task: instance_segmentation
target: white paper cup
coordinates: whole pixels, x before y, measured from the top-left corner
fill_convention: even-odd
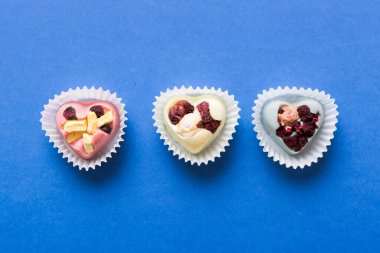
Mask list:
[[[53,99],[49,99],[49,103],[44,106],[45,110],[41,112],[42,116],[40,121],[42,124],[42,130],[44,130],[49,138],[49,142],[53,142],[55,148],[58,148],[58,153],[63,153],[63,158],[67,158],[67,163],[72,163],[74,167],[78,166],[79,170],[84,169],[88,171],[90,168],[94,170],[96,166],[101,166],[102,162],[106,163],[108,158],[112,158],[112,153],[117,153],[116,148],[120,148],[120,144],[123,140],[122,135],[124,135],[124,129],[126,126],[125,121],[128,119],[124,116],[128,113],[124,109],[125,104],[121,103],[121,98],[117,97],[116,93],[112,93],[108,90],[104,90],[100,87],[96,89],[94,87],[88,88],[86,86],[82,88],[77,87],[75,90],[71,89],[63,92],[59,95],[55,95]],[[112,103],[118,110],[120,117],[120,125],[118,131],[108,145],[93,158],[90,160],[86,160],[82,158],[74,152],[61,135],[56,125],[56,114],[61,105],[67,102],[76,101],[89,102],[94,100],[103,100]]]
[[[240,109],[238,106],[238,102],[234,100],[234,95],[229,95],[227,91],[222,91],[220,88],[216,90],[214,87],[210,88],[205,87],[201,88],[185,87],[183,86],[179,88],[175,87],[172,89],[167,89],[166,92],[161,92],[160,96],[156,96],[156,101],[153,103],[154,107],[153,112],[154,126],[158,127],[156,132],[160,134],[160,138],[164,140],[164,145],[167,145],[169,150],[173,151],[173,156],[178,156],[179,159],[184,159],[186,163],[188,161],[193,165],[209,164],[207,162],[214,162],[215,158],[220,157],[222,152],[225,152],[225,147],[229,145],[229,141],[233,138],[232,136],[235,131],[235,127],[238,125],[239,113]],[[184,149],[180,144],[176,142],[170,134],[165,126],[163,117],[164,107],[167,101],[173,97],[180,95],[187,95],[191,96],[208,95],[214,95],[219,97],[225,104],[227,112],[226,122],[224,127],[220,133],[208,147],[198,154],[192,154]]]
[[[274,161],[286,166],[287,168],[291,167],[295,169],[299,167],[302,169],[306,166],[311,166],[312,163],[317,163],[318,159],[323,157],[323,153],[327,151],[327,147],[331,144],[331,139],[333,139],[336,128],[338,112],[337,110],[338,106],[335,104],[335,100],[331,98],[331,96],[323,91],[308,89],[294,87],[290,88],[286,86],[285,88],[279,87],[275,89],[264,90],[262,94],[259,94],[257,99],[253,108],[253,119],[254,129],[257,133],[257,137],[260,141],[259,145],[263,147],[263,151],[267,153],[268,157],[272,157]],[[324,119],[322,125],[313,137],[310,143],[299,153],[295,155],[291,155],[280,147],[273,138],[277,137],[271,137],[265,129],[263,125],[261,116],[263,107],[267,101],[283,95],[299,95],[317,100],[324,107]]]

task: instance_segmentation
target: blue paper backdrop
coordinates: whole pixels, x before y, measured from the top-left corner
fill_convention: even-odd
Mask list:
[[[0,109],[2,128],[0,135],[0,252],[315,252],[379,252],[380,225],[379,119],[380,41],[380,4],[374,1],[226,1],[15,1],[1,0],[0,5]],[[340,112],[338,130],[328,152],[318,164],[304,170],[293,171],[275,163],[264,154],[252,129],[251,120],[253,101],[262,90],[279,85],[294,85],[324,90],[335,98]],[[129,119],[124,142],[116,155],[105,165],[95,171],[79,171],[66,163],[48,141],[41,130],[40,113],[49,99],[63,90],[84,85],[96,85],[117,92],[126,104]],[[152,117],[152,104],[159,92],[179,84],[212,85],[231,91],[240,103],[242,117],[231,145],[219,160],[209,166],[193,167],[173,157],[155,132]]]

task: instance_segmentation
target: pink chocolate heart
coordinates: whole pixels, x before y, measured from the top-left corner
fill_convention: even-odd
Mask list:
[[[76,113],[76,117],[78,120],[86,118],[92,106],[102,106],[105,113],[112,110],[114,115],[114,119],[112,123],[110,123],[112,126],[112,130],[110,134],[108,134],[100,129],[97,130],[93,135],[93,139],[94,151],[89,154],[85,152],[83,144],[83,138],[80,138],[71,143],[67,143],[78,155],[84,159],[89,160],[96,156],[96,155],[106,147],[113,138],[118,130],[120,122],[120,117],[117,109],[112,103],[105,101],[79,102],[74,101],[72,102],[68,102],[62,105],[58,110],[56,116],[56,125],[62,136],[66,140],[68,133],[64,131],[62,127],[67,120],[63,115],[65,110],[70,106],[74,108]]]

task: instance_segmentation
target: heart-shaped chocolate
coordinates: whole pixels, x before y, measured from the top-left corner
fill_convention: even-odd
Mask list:
[[[180,95],[172,98],[166,102],[163,113],[164,123],[170,134],[182,147],[192,154],[198,154],[211,144],[214,139],[219,135],[225,124],[226,120],[226,108],[222,100],[216,96],[212,95],[190,96],[184,95]]]
[[[84,159],[89,160],[93,158],[107,146],[118,130],[120,123],[120,117],[117,108],[112,103],[105,101],[80,102],[74,101],[63,104],[58,110],[56,114],[56,124],[59,131],[68,144],[78,155]]]
[[[284,150],[291,155],[295,155],[302,151],[310,142],[322,125],[324,118],[324,110],[322,105],[317,100],[303,96],[290,94],[277,97],[270,100],[264,104],[261,117],[263,125],[268,134],[272,136],[273,140]]]

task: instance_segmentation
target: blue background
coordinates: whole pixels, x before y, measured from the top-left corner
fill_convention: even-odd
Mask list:
[[[1,0],[0,8],[0,112],[3,129],[0,133],[0,252],[109,252],[113,251],[146,252],[301,252],[380,252],[380,224],[379,122],[380,36],[380,5],[374,1],[238,1],[130,1],[15,1]],[[294,171],[276,164],[263,153],[251,125],[253,101],[262,90],[280,85],[293,85],[320,89],[332,94],[339,106],[338,130],[329,151],[319,163],[303,170]],[[155,132],[152,117],[152,104],[159,92],[178,84],[212,85],[231,91],[240,103],[242,117],[233,141],[223,156],[210,166],[193,167],[173,157]],[[66,163],[41,130],[40,113],[48,99],[64,90],[85,85],[101,86],[118,93],[126,104],[129,119],[124,142],[116,155],[105,165],[92,172],[79,171]]]

